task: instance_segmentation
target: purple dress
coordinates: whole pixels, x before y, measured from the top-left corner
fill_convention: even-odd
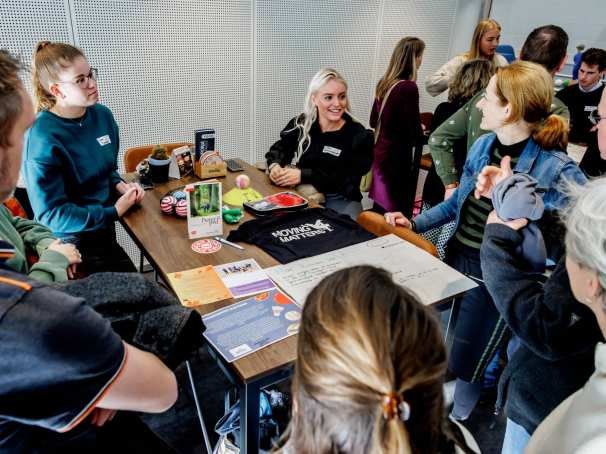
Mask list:
[[[383,109],[379,136],[374,148],[374,152],[372,168],[372,182],[369,192],[369,197],[385,211],[402,211],[405,215],[410,216],[416,188],[416,182],[411,182],[413,148],[422,135],[419,107],[419,95],[417,84],[413,81],[401,81],[392,90]],[[380,100],[375,99],[372,110],[370,120],[371,127],[376,127],[381,106]]]

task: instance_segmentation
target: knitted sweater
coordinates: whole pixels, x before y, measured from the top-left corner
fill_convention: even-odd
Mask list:
[[[432,96],[437,96],[448,89],[449,82],[455,75],[458,70],[468,59],[463,53],[454,57],[443,65],[440,69],[433,74],[428,76],[425,81],[425,86],[428,93]],[[493,62],[496,67],[503,67],[508,65],[507,59],[499,54],[495,54],[493,58]]]
[[[80,119],[68,119],[60,117],[49,111],[42,111],[27,135],[24,153],[23,173],[36,220],[49,227],[57,237],[63,237],[76,235],[82,232],[99,230],[110,226],[118,217],[113,203],[116,195],[115,186],[122,181],[117,172],[117,157],[119,146],[118,127],[110,110],[100,103],[87,108],[84,116]]]

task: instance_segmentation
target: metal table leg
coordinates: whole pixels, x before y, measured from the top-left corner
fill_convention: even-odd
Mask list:
[[[197,394],[197,392],[193,375],[191,368],[190,362],[187,360],[185,363],[187,370],[191,388],[192,393],[194,400],[199,421],[203,435],[206,450],[208,454],[212,454],[213,450],[211,445],[209,439],[202,413],[201,408]]]
[[[260,393],[260,387],[258,383],[245,384],[239,386],[240,396],[240,449],[243,454],[257,454],[260,448],[259,431],[260,417],[259,413]]]

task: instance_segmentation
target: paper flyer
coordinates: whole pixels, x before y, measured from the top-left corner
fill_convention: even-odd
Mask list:
[[[171,160],[169,170],[169,177],[179,179],[185,176],[193,173],[193,161],[192,152],[189,146],[187,145],[174,149],[171,154]]]
[[[275,285],[254,259],[248,259],[240,261],[215,266],[214,268],[234,298],[238,298],[252,295],[273,289]]]
[[[221,236],[223,232],[222,205],[222,197],[221,182],[214,181],[191,184],[185,187],[185,192],[187,196],[187,209],[188,234],[190,239],[214,236]]]
[[[213,347],[229,362],[233,361],[297,333],[299,329],[301,314],[301,309],[289,298],[278,290],[272,290],[234,304],[206,315],[203,319],[206,329],[204,336]]]
[[[211,264],[206,266],[193,269],[167,274],[170,284],[183,306],[189,307],[193,307],[216,302],[231,298],[231,294]]]

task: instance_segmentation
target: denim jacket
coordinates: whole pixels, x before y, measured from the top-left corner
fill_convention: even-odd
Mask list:
[[[568,202],[564,190],[566,181],[584,185],[587,179],[576,163],[563,152],[555,150],[544,150],[530,137],[514,169],[514,173],[527,173],[538,181],[537,191],[543,194],[545,209],[549,211],[561,210]],[[490,155],[492,146],[496,138],[496,134],[490,133],[482,136],[477,139],[469,151],[464,167],[460,185],[451,197],[415,218],[417,232],[422,233],[433,228],[438,227],[454,219],[458,228],[461,211],[464,203],[475,188],[477,177],[483,168],[490,163]],[[452,229],[453,235],[456,229]]]

